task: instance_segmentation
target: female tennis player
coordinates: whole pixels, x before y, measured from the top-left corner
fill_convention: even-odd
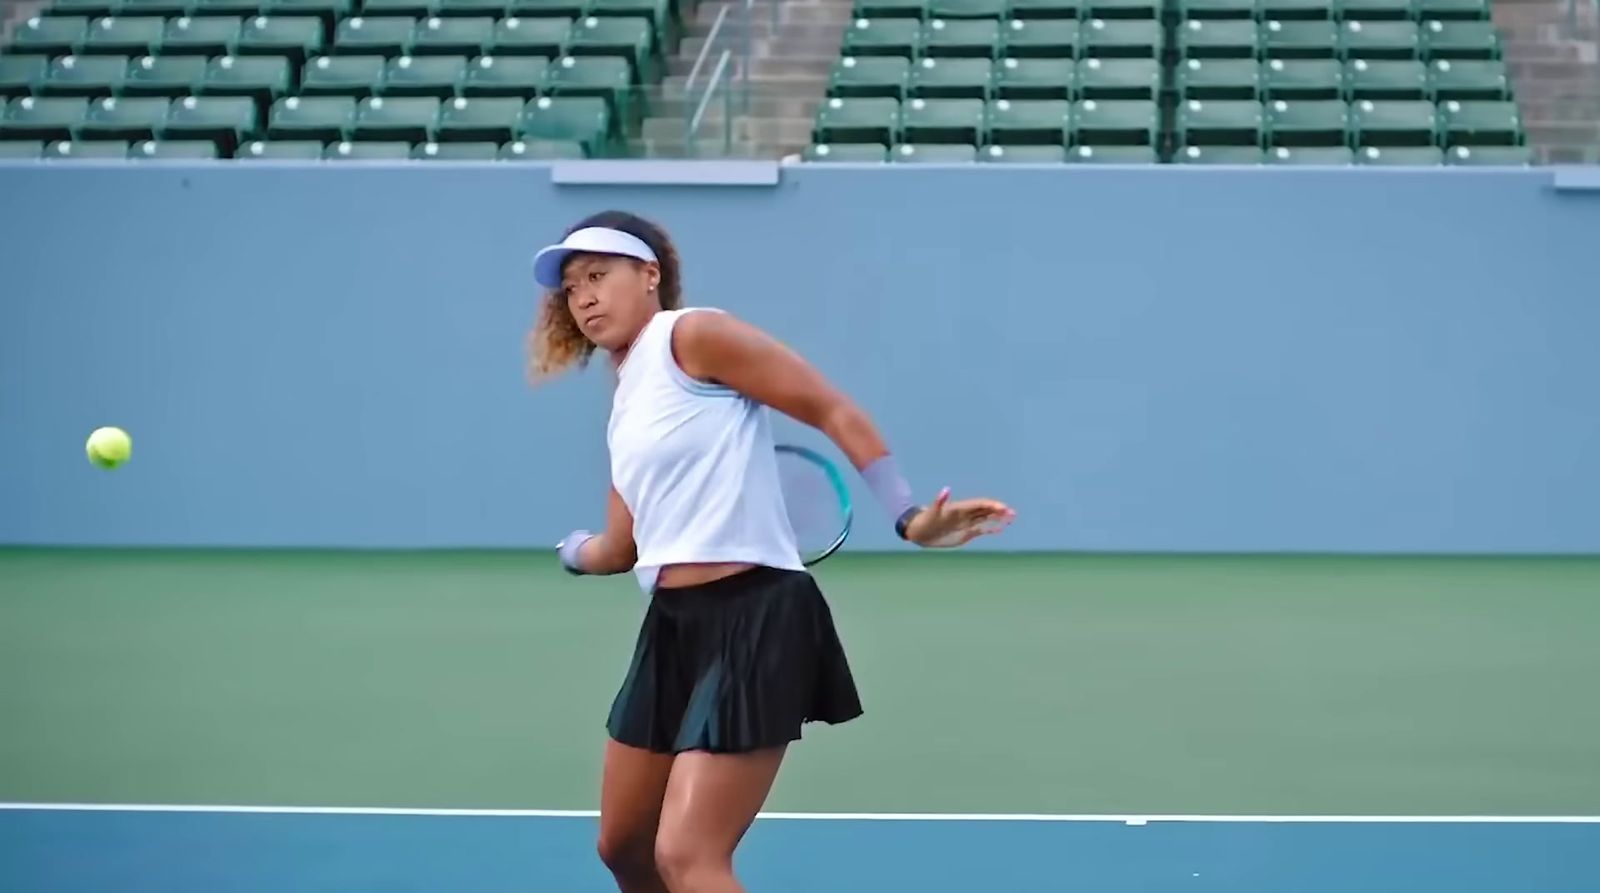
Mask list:
[[[847,455],[904,539],[926,547],[961,545],[1010,523],[1012,510],[993,499],[951,500],[948,488],[924,508],[913,503],[910,488],[870,419],[803,359],[769,336],[723,311],[682,308],[680,258],[663,230],[631,214],[612,211],[591,216],[535,256],[535,280],[547,290],[530,342],[535,378],[583,365],[597,349],[609,355],[616,378],[608,429],[612,486],[603,533],[575,531],[558,546],[559,561],[572,573],[603,575],[639,570],[656,578],[630,666],[610,711],[602,783],[598,853],[624,893],[732,893],[743,890],[732,871],[733,853],[767,796],[787,748],[806,722],[842,723],[861,715],[862,707],[829,607],[799,555],[780,489],[767,406],[821,430]]]

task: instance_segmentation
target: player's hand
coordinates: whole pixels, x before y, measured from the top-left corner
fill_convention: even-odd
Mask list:
[[[962,546],[980,536],[999,533],[1015,518],[1015,512],[1005,504],[994,499],[976,498],[951,501],[949,487],[940,491],[933,503],[914,516],[905,526],[906,540],[926,548],[952,548]]]

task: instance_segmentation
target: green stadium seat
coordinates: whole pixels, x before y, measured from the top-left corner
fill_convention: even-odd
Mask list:
[[[1362,147],[1397,147],[1435,145],[1439,129],[1436,105],[1426,101],[1384,100],[1359,100],[1351,104],[1351,117],[1354,145]]]
[[[1473,20],[1486,21],[1490,19],[1490,0],[1420,0],[1417,4],[1418,17],[1425,21],[1438,20]]]
[[[635,73],[634,80],[644,83],[654,82],[658,74],[654,31],[648,19],[589,16],[574,22],[568,40],[565,55],[621,56],[629,59]]]
[[[1527,146],[1471,146],[1459,145],[1451,148],[1445,153],[1445,164],[1453,166],[1530,166],[1533,162],[1533,150]]]
[[[410,157],[416,160],[439,161],[494,161],[500,152],[500,144],[493,142],[438,143],[430,142],[415,146]]]
[[[186,141],[193,140],[205,140],[218,143],[230,151],[259,129],[258,108],[253,98],[238,96],[208,96],[204,97],[182,97],[171,101],[164,127],[159,136],[163,139]]]
[[[969,144],[899,144],[890,149],[889,160],[893,163],[914,163],[947,164],[974,163],[977,159],[977,147]]]
[[[901,141],[910,144],[933,143],[977,143],[981,141],[984,124],[985,102],[975,99],[928,99],[914,98],[902,104],[900,125]]]
[[[432,140],[437,127],[441,109],[441,101],[433,97],[380,97],[365,98],[359,101],[352,134],[355,139],[366,141],[404,141],[415,142]]]
[[[515,56],[535,56],[554,57],[562,54],[567,46],[571,29],[570,21],[562,18],[524,18],[512,17],[498,21],[492,40],[490,50],[496,57]]]
[[[572,142],[581,144],[587,157],[599,157],[609,153],[613,136],[613,121],[606,101],[593,97],[540,97],[527,103],[518,127],[518,140]]]
[[[1346,59],[1389,59],[1408,60],[1418,58],[1421,48],[1420,32],[1416,23],[1409,21],[1346,21],[1340,31],[1339,53]]]
[[[1175,111],[1174,133],[1179,144],[1186,146],[1261,146],[1264,126],[1264,117],[1261,103],[1251,100],[1210,100],[1190,99],[1178,105]]]
[[[1188,59],[1176,66],[1174,72],[1177,93],[1181,99],[1255,99],[1262,95],[1261,67],[1255,60],[1231,59]]]
[[[20,54],[34,53],[55,56],[75,52],[83,43],[89,30],[89,19],[81,16],[36,16],[27,20],[15,29],[11,38],[9,52]]]
[[[1334,12],[1334,3],[1329,0],[1260,0],[1259,16],[1267,22],[1276,21],[1287,22],[1296,21],[1326,21],[1332,19]]]
[[[1164,5],[1163,0],[1085,0],[1083,11],[1088,19],[1124,19],[1155,20],[1159,18]]]
[[[42,85],[49,73],[51,61],[47,56],[42,55],[12,56],[0,55],[0,99],[33,94]]]
[[[1335,58],[1339,45],[1340,31],[1333,21],[1309,20],[1272,20],[1266,22],[1262,45],[1266,57],[1278,59],[1324,58]]]
[[[1428,89],[1437,100],[1490,100],[1511,99],[1512,90],[1504,62],[1497,60],[1462,60],[1438,59],[1427,67]]]
[[[319,19],[305,17],[277,17],[259,16],[243,22],[239,35],[236,52],[240,55],[272,55],[289,57],[296,66],[303,64],[306,59],[321,51],[324,45],[324,34]]]
[[[1424,52],[1429,60],[1448,59],[1500,59],[1502,54],[1502,41],[1493,21],[1465,21],[1435,20],[1424,23],[1421,32]]]
[[[1368,146],[1355,152],[1356,163],[1365,166],[1435,166],[1443,164],[1443,153],[1437,146],[1383,147]]]
[[[134,144],[130,149],[128,157],[135,160],[203,160],[220,158],[220,154],[217,146],[214,142],[199,140],[146,140]]]
[[[1129,145],[1080,145],[1072,146],[1068,153],[1068,162],[1078,164],[1146,165],[1158,163],[1159,158],[1154,147],[1146,145],[1135,146]]]
[[[281,141],[252,141],[239,147],[233,157],[246,160],[320,160],[323,150],[323,143],[319,141]]]
[[[926,57],[910,69],[909,91],[912,96],[929,99],[953,98],[987,99],[994,89],[994,65],[988,58],[940,58]]]
[[[198,92],[210,96],[227,96],[248,97],[268,105],[291,90],[292,72],[289,60],[284,57],[258,56],[222,56],[209,61]]]
[[[1260,53],[1260,32],[1254,20],[1219,19],[1215,20],[1192,19],[1181,23],[1176,32],[1180,55],[1185,59],[1256,59]]]
[[[456,95],[465,82],[468,63],[466,56],[400,56],[387,61],[383,68],[379,91],[386,96],[414,96],[444,98]]]
[[[11,100],[0,119],[0,139],[25,139],[58,140],[70,139],[87,117],[88,99],[72,97],[21,97]]]
[[[489,17],[431,17],[418,22],[410,38],[409,52],[415,55],[478,56],[493,42],[496,20]]]
[[[852,9],[852,19],[856,20],[867,19],[871,20],[882,19],[921,19],[927,17],[929,0],[856,0]]]
[[[511,0],[506,13],[510,17],[533,18],[564,18],[570,21],[584,14],[588,0]]]
[[[55,0],[48,4],[46,11],[51,15],[60,17],[79,16],[92,19],[112,15],[127,6],[125,0]]]
[[[222,16],[238,17],[243,19],[260,15],[260,5],[259,0],[197,0],[193,10],[190,15],[197,17]]]
[[[815,144],[808,146],[803,155],[804,160],[814,162],[856,163],[874,163],[887,161],[888,148],[882,144],[862,143],[845,143],[836,145],[824,144]]]
[[[150,139],[162,132],[168,113],[168,100],[160,97],[109,97],[93,101],[88,108],[84,122],[75,132],[75,138],[86,140],[123,140]]]
[[[1439,104],[1443,144],[1448,147],[1465,146],[1515,146],[1524,142],[1523,129],[1517,104],[1512,101],[1469,101],[1449,100]]]
[[[1334,59],[1270,59],[1262,65],[1263,92],[1268,99],[1305,100],[1343,99],[1346,95],[1343,65]]]
[[[353,13],[356,5],[355,0],[260,0],[259,8],[262,14],[271,17],[314,17],[321,23],[325,33],[330,31],[336,21]]]
[[[94,21],[89,28],[81,45],[81,52],[85,54],[103,54],[116,56],[151,55],[161,44],[166,24],[164,19],[157,17],[125,17],[109,16]]]
[[[1258,17],[1258,0],[1176,0],[1175,7],[1180,21],[1197,20],[1252,20]]]
[[[44,151],[43,156],[46,160],[103,160],[107,159],[126,160],[129,149],[129,143],[125,141],[103,140],[58,140],[49,144]]]
[[[1416,17],[1416,7],[1413,0],[1333,0],[1334,17],[1345,22],[1396,21],[1413,21]]]
[[[980,152],[978,161],[988,163],[1038,164],[1054,164],[1065,163],[1068,151],[1064,145],[991,145],[983,148]]]
[[[846,29],[843,40],[843,55],[855,57],[877,56],[916,57],[921,55],[921,23],[914,19],[857,19]]]
[[[1004,58],[996,65],[995,96],[1009,99],[1071,99],[1075,94],[1077,68],[1072,59]]]
[[[1166,46],[1164,25],[1157,21],[1092,19],[1085,23],[1080,35],[1083,55],[1092,57],[1161,59]]]
[[[232,54],[236,51],[240,33],[243,27],[243,20],[237,17],[223,16],[207,16],[203,17],[180,17],[169,20],[164,29],[162,40],[162,57],[173,55],[223,55]]]
[[[517,134],[526,103],[522,99],[513,97],[459,97],[445,102],[442,107],[436,138],[442,142],[471,141],[491,141],[498,144],[509,141]]]
[[[113,11],[115,14],[133,16],[157,16],[166,18],[190,15],[198,4],[198,0],[122,0]]]
[[[1235,145],[1190,145],[1182,148],[1174,156],[1174,163],[1193,165],[1258,165],[1264,163],[1265,157],[1262,149],[1257,146]]]
[[[675,46],[682,33],[683,23],[676,4],[670,0],[591,0],[587,10],[589,14],[604,17],[643,18],[648,20],[658,39],[667,46]]]
[[[169,97],[194,94],[205,77],[209,61],[203,56],[142,56],[130,61],[121,88],[122,96],[162,96]]]
[[[44,146],[43,141],[33,140],[0,140],[0,160],[36,160],[42,157]]]
[[[942,57],[980,57],[985,59],[994,57],[1000,42],[1000,26],[997,20],[932,19],[923,26],[920,41],[921,49],[924,55]]]
[[[407,51],[416,28],[416,20],[409,17],[397,16],[363,16],[344,19],[338,25],[335,33],[334,52],[344,55],[373,56],[385,56],[398,55]]]
[[[961,19],[965,18],[1000,19],[1007,13],[1007,0],[927,0],[925,17],[935,19]]]
[[[509,15],[510,3],[506,0],[434,0],[431,8],[422,10],[419,14],[428,15],[457,16],[487,16],[491,18],[501,18]]]
[[[329,95],[362,97],[375,94],[382,88],[386,58],[379,55],[339,55],[317,57],[307,62],[302,69],[300,93],[304,96],[318,96]]]
[[[910,79],[911,61],[901,57],[864,57],[844,56],[834,64],[829,81],[827,95],[845,97],[881,97],[899,99],[904,98]]]
[[[877,97],[834,97],[824,101],[819,109],[814,132],[814,142],[818,144],[843,143],[878,143],[887,145],[898,142],[901,103],[897,100]]]
[[[1000,56],[1007,58],[1072,58],[1081,55],[1082,27],[1078,21],[1050,19],[1013,19],[1005,23],[1000,32]]]
[[[1155,146],[1159,122],[1159,111],[1157,102],[1141,100],[1100,100],[1088,99],[1079,101],[1073,106],[1072,120],[1073,134],[1071,142],[1077,145],[1105,146],[1124,145]]]
[[[1065,99],[1033,99],[1019,100],[999,99],[989,103],[986,109],[986,126],[990,142],[1003,145],[1066,145],[1070,139],[1072,116],[1072,104]]]
[[[1294,147],[1280,146],[1269,150],[1266,154],[1266,163],[1282,165],[1341,166],[1348,166],[1354,164],[1354,156],[1352,150],[1346,146],[1328,146]]]
[[[1078,61],[1076,71],[1077,97],[1096,99],[1157,99],[1161,88],[1162,76],[1160,63],[1152,59],[1089,58]]]
[[[343,141],[330,144],[324,150],[322,158],[327,161],[364,161],[387,160],[408,160],[412,149],[411,143],[402,141]]]
[[[439,14],[440,0],[364,0],[360,6],[360,15],[369,18],[382,18],[400,16],[415,18],[421,18]],[[500,2],[499,6],[503,8],[506,4]]]
[[[61,96],[104,96],[118,93],[127,76],[128,58],[123,56],[89,56],[67,55],[53,59],[39,91],[42,95]]]
[[[531,97],[542,90],[547,82],[548,58],[541,56],[484,56],[474,60],[469,64],[462,92],[465,96],[480,97],[508,96]]]
[[[578,159],[589,157],[584,143],[574,140],[531,139],[514,141],[503,146],[498,161],[524,161]]]
[[[1083,19],[1083,0],[1010,0],[1007,15],[1012,18],[1026,20],[1070,19]]]
[[[279,100],[270,107],[267,136],[272,139],[307,140],[314,139],[323,141],[343,139],[353,128],[356,110],[356,98],[348,96],[317,96],[313,97],[289,97]]]
[[[1420,61],[1371,60],[1359,59],[1346,64],[1345,81],[1349,96],[1356,99],[1421,99],[1429,95],[1426,67]]]
[[[1335,100],[1279,100],[1270,100],[1265,106],[1266,138],[1271,146],[1297,148],[1343,146],[1348,144],[1351,131],[1350,111],[1347,103]]]

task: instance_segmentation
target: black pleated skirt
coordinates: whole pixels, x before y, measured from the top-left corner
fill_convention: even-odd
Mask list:
[[[809,572],[759,567],[701,585],[655,590],[642,623],[631,664],[612,706],[607,725],[609,736],[621,743],[659,753],[694,751],[743,752],[784,745],[800,738],[803,724],[816,721],[838,725],[864,713],[828,604]]]

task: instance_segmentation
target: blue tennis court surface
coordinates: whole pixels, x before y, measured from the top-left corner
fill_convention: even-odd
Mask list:
[[[758,821],[739,856],[741,869],[752,893],[886,893],[984,893],[1027,890],[1270,893],[1399,893],[1591,893],[1600,888],[1600,818],[1412,818],[1015,816],[798,816],[777,814]],[[335,891],[429,891],[605,893],[615,890],[594,854],[596,817],[582,813],[142,807],[11,806],[0,807],[0,890],[61,893],[158,891],[162,893],[331,893]]]

